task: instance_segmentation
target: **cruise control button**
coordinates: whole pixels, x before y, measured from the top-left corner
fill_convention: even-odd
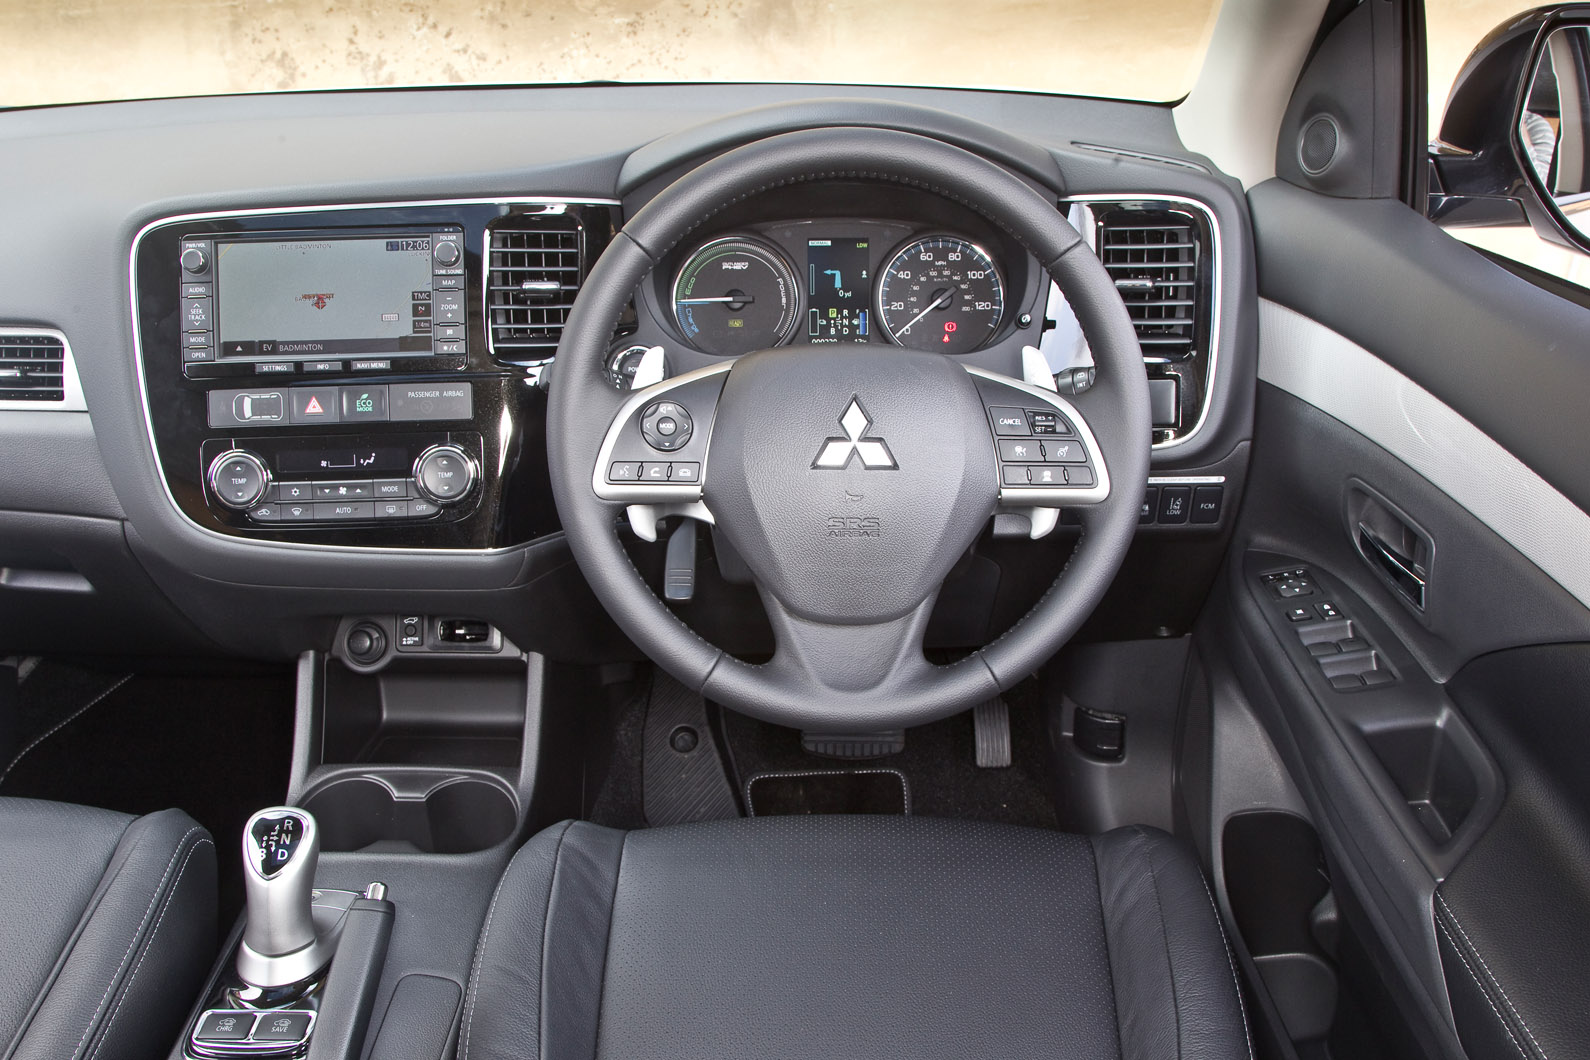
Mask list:
[[[999,458],[1003,461],[1023,463],[1037,461],[1042,459],[1042,452],[1039,442],[1026,440],[998,440]]]
[[[1027,410],[1027,416],[1030,429],[1034,435],[1050,435],[1071,434],[1069,428],[1056,412],[1044,410]]]
[[[1066,469],[1067,481],[1068,485],[1082,487],[1091,487],[1096,484],[1092,468],[1085,466],[1071,466]]]
[[[990,412],[993,418],[995,434],[1001,436],[1027,436],[1030,432],[1028,422],[1024,410],[1018,408],[1000,407],[991,407]]]
[[[1051,462],[1068,463],[1083,463],[1086,459],[1086,454],[1080,442],[1074,440],[1068,441],[1063,441],[1052,439],[1046,439],[1042,444],[1046,460]]]
[[[241,1041],[247,1039],[254,1025],[255,1015],[247,1012],[227,1011],[216,1011],[205,1014],[195,1032],[194,1039],[200,1041]]]

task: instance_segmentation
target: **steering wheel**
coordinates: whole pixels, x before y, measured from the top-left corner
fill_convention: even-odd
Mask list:
[[[863,732],[922,724],[971,708],[1030,675],[1074,633],[1105,593],[1132,542],[1148,472],[1150,425],[1147,382],[1136,337],[1113,282],[1054,203],[1006,170],[943,141],[889,129],[827,128],[786,133],[742,146],[699,166],[656,195],[618,234],[589,273],[565,325],[549,402],[548,448],[552,485],[570,548],[596,594],[616,622],[651,659],[692,690],[747,715],[808,731]],[[959,201],[1008,230],[1051,274],[1082,326],[1097,365],[1097,384],[1075,404],[1040,386],[966,366],[950,356],[890,346],[800,345],[760,351],[620,395],[605,377],[605,354],[616,323],[638,284],[691,230],[736,201],[783,186],[826,179],[870,180],[922,188]],[[996,512],[1076,506],[1083,532],[1066,567],[1039,603],[999,639],[953,664],[935,665],[924,658],[923,636],[941,583]],[[750,567],[776,636],[776,654],[762,665],[739,661],[698,636],[657,599],[622,548],[615,523],[624,504],[653,505],[712,521]]]

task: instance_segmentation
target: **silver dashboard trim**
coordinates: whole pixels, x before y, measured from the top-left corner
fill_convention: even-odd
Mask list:
[[[1065,203],[1117,203],[1164,202],[1197,210],[1209,222],[1214,260],[1212,283],[1211,320],[1207,378],[1203,402],[1197,420],[1187,433],[1172,440],[1153,444],[1152,449],[1157,452],[1170,450],[1189,443],[1201,433],[1207,423],[1212,406],[1220,364],[1222,291],[1225,261],[1220,224],[1212,208],[1202,201],[1186,196],[1158,193],[1120,194],[1122,193],[1066,195],[1061,201]],[[1097,254],[1090,237],[1089,247]]]
[[[136,381],[149,457],[154,461],[154,470],[166,501],[186,525],[208,537],[240,547],[345,554],[447,556],[491,556],[507,554],[522,549],[523,545],[484,549],[474,548],[449,549],[338,545],[305,542],[256,540],[218,532],[197,523],[179,506],[162,469],[151,416],[141,337],[137,260],[142,241],[153,230],[174,223],[242,217],[307,214],[433,206],[514,205],[563,205],[622,206],[618,200],[575,197],[507,196],[267,207],[193,212],[160,216],[143,225],[132,238],[127,268]]]
[[[55,328],[23,326],[0,326],[0,338],[11,336],[42,336],[57,339],[63,346],[63,399],[59,401],[36,401],[0,400],[0,412],[87,412],[87,407],[69,340],[63,332]]]

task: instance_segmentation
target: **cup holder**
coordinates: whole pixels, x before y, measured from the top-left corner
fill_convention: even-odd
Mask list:
[[[344,775],[317,786],[300,801],[301,807],[314,815],[319,825],[322,849],[331,853],[368,850],[458,854],[480,851],[508,840],[515,832],[518,814],[513,796],[500,784],[478,776],[414,772]]]

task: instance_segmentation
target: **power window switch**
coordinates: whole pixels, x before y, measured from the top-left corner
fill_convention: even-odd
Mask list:
[[[1358,674],[1342,674],[1329,678],[1329,682],[1334,690],[1341,692],[1349,691],[1364,687],[1364,681]]]
[[[1288,619],[1293,622],[1300,622],[1312,620],[1313,616],[1307,607],[1297,606],[1288,609],[1287,614]]]
[[[1318,611],[1321,617],[1326,620],[1332,620],[1340,617],[1340,612],[1332,602],[1322,602],[1316,605]]]

